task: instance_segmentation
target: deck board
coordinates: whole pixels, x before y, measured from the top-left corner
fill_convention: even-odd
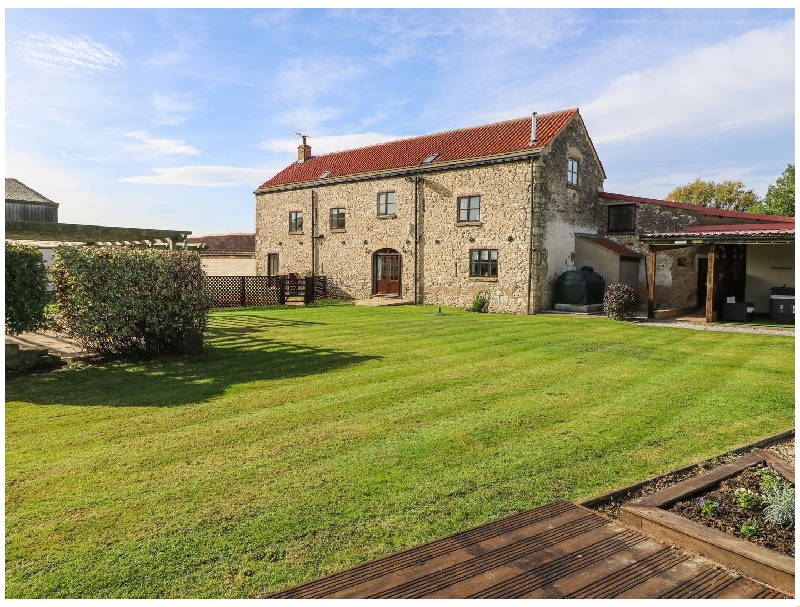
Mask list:
[[[584,507],[562,500],[381,558],[371,562],[272,594],[268,598],[657,598],[789,598],[783,594],[758,582],[730,572],[680,549],[662,544],[650,537]]]

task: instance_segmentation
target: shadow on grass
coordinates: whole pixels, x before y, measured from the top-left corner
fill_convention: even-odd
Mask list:
[[[164,357],[144,362],[116,362],[91,365],[73,365],[56,372],[6,381],[6,401],[22,401],[42,405],[112,406],[167,407],[199,403],[222,394],[232,387],[250,382],[288,379],[324,373],[378,358],[339,350],[283,341],[270,337],[270,329],[319,324],[310,322],[245,316],[216,318],[207,333],[205,353],[196,357]]]

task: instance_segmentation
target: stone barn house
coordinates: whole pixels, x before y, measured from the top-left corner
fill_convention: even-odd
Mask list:
[[[314,157],[305,141],[299,148],[297,161],[264,183],[256,192],[256,261],[258,274],[326,274],[330,283],[355,298],[390,296],[420,303],[467,307],[479,293],[488,294],[491,312],[532,313],[551,308],[554,278],[574,265],[574,234],[595,231],[599,218],[598,193],[606,176],[577,108],[559,112],[422,136]]]
[[[417,303],[469,307],[478,294],[488,295],[490,312],[535,313],[554,308],[555,279],[568,270],[591,265],[607,284],[622,282],[635,287],[653,315],[655,310],[680,312],[708,305],[707,321],[720,316],[729,297],[755,303],[756,312],[769,308],[770,287],[794,285],[794,218],[733,212],[603,192],[604,170],[577,108],[315,156],[304,137],[296,161],[256,189],[255,261],[258,274],[326,275],[330,285],[354,298],[393,297]]]

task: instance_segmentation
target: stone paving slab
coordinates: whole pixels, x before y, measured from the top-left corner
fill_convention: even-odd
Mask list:
[[[41,331],[43,332],[26,332],[16,336],[6,335],[6,343],[18,344],[20,350],[37,349],[47,349],[50,353],[58,355],[63,359],[74,359],[85,355],[80,346],[76,343],[62,336],[49,332]]]
[[[373,297],[373,298],[355,301],[353,305],[360,306],[372,306],[370,307],[388,306],[413,305],[413,302],[391,297]]]

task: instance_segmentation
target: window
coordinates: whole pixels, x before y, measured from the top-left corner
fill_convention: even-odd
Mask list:
[[[480,249],[470,251],[470,276],[477,277],[498,277],[498,250]]]
[[[303,232],[303,212],[289,212],[289,232]]]
[[[568,168],[567,183],[568,185],[577,187],[579,182],[578,171],[579,173],[579,160],[572,158],[568,158]]]
[[[425,159],[424,158],[420,164],[426,164],[430,163],[437,158],[439,154],[435,153],[428,156]]]
[[[378,215],[395,215],[395,198],[396,200],[395,192],[384,192],[378,194],[378,209],[377,211]]]
[[[635,232],[636,204],[625,205],[611,205],[607,206],[607,232]]]
[[[323,179],[329,176],[331,172],[330,170],[327,170],[321,174],[318,178],[319,179]]]
[[[480,221],[480,196],[471,196],[467,197],[458,197],[458,222],[476,221]]]
[[[268,262],[267,264],[268,276],[277,276],[279,269],[279,258],[278,254],[268,254]]]
[[[330,230],[345,230],[345,208],[331,208],[330,211]]]

